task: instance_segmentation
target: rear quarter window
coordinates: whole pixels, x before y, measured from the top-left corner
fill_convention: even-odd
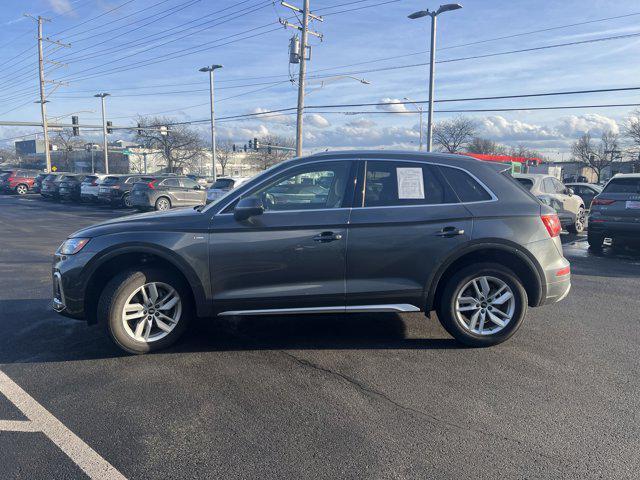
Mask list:
[[[492,199],[492,197],[483,186],[465,171],[455,168],[441,166],[439,169],[454,190],[461,202],[472,202],[487,201]]]
[[[533,180],[526,178],[516,178],[515,180],[521,185],[525,188],[530,191],[533,186],[534,183]]]

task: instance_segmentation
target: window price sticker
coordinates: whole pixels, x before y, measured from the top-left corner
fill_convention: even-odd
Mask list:
[[[398,188],[398,199],[425,199],[424,181],[423,178],[422,168],[399,168],[396,167]]]

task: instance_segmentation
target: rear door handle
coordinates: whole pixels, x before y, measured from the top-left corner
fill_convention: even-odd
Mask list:
[[[458,229],[457,227],[451,226],[447,226],[449,227],[444,227],[441,231],[436,233],[435,235],[438,236],[448,238],[461,235],[464,235],[465,232],[464,229]]]
[[[313,237],[313,240],[320,243],[328,243],[333,241],[340,240],[342,239],[342,235],[330,231],[326,231],[319,234]]]

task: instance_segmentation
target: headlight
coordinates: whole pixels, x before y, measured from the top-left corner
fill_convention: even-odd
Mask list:
[[[70,238],[63,242],[59,248],[58,253],[65,255],[72,255],[77,253],[89,242],[90,238]]]

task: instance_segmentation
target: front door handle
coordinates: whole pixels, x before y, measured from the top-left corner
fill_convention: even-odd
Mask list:
[[[465,232],[464,229],[458,229],[457,227],[451,226],[447,226],[449,227],[445,227],[440,231],[438,232],[434,235],[446,238],[450,238],[455,236],[464,235]]]
[[[326,243],[342,239],[342,235],[330,231],[326,231],[319,234],[313,237],[313,240],[320,243]]]

